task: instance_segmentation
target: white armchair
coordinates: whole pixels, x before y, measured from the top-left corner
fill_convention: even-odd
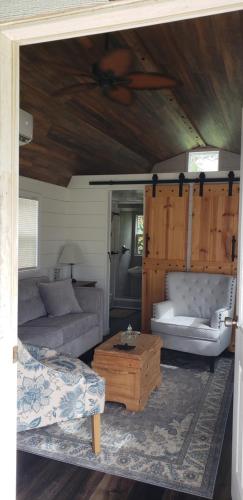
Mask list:
[[[232,317],[234,312],[236,280],[235,277],[218,274],[199,273],[189,272],[172,272],[167,274],[166,279],[166,300],[160,303],[153,305],[153,317],[151,320],[151,329],[153,333],[162,337],[165,348],[207,356],[210,358],[210,370],[214,371],[214,359],[229,346],[231,338],[231,328],[225,326],[224,321],[226,316]]]

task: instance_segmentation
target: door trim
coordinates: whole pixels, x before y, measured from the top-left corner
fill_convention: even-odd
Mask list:
[[[158,24],[183,19],[191,18],[243,9],[243,1],[237,2],[233,0],[197,0],[196,4],[182,0],[118,0],[107,5],[67,11],[44,16],[39,15],[31,19],[23,19],[13,23],[1,23],[0,28],[0,59],[1,65],[0,80],[0,219],[2,224],[0,242],[0,318],[1,366],[5,376],[1,378],[1,398],[6,397],[8,408],[1,412],[0,432],[12,437],[5,449],[4,456],[0,456],[2,477],[1,491],[8,500],[15,500],[15,483],[14,479],[15,463],[15,439],[14,435],[16,411],[15,407],[16,395],[16,364],[12,366],[12,348],[16,344],[17,328],[17,214],[18,196],[18,131],[19,109],[19,46],[86,35]]]

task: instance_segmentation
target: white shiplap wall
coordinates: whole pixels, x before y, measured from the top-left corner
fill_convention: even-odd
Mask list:
[[[80,247],[82,255],[82,262],[74,267],[74,275],[77,279],[97,281],[97,285],[104,290],[105,300],[105,328],[108,332],[109,318],[109,278],[110,268],[108,254],[110,247],[111,194],[115,190],[132,190],[136,189],[143,190],[144,186],[139,184],[106,186],[90,186],[89,181],[126,180],[151,180],[152,174],[140,174],[142,175],[98,176],[74,176],[67,189],[27,178],[20,178],[20,192],[27,195],[40,197],[40,224],[41,228],[40,235],[40,272],[47,274],[52,278],[54,270],[61,247],[68,241],[76,242]],[[161,174],[157,175],[161,179],[178,178],[178,174]],[[207,177],[226,176],[228,172],[209,173]],[[67,266],[62,271],[61,277],[68,277],[70,272]],[[197,177],[197,174],[190,174],[190,178]],[[236,176],[240,173],[236,171]]]
[[[79,279],[90,279],[98,281],[97,285],[105,289],[107,285],[107,253],[108,247],[109,199],[108,192],[104,189],[90,188],[88,184],[89,178],[76,177],[71,182],[69,186],[69,204],[67,219],[69,228],[68,233],[68,238],[78,243],[82,253],[82,262],[75,266],[75,277]]]
[[[39,216],[39,263],[38,274],[48,274],[49,278],[53,278],[53,270],[57,263],[57,259],[61,248],[65,242],[65,219],[68,209],[69,190],[66,188],[24,177],[20,177],[20,195],[39,199],[39,205],[40,209]],[[23,277],[27,275],[33,274],[33,271],[21,271],[19,276]],[[65,276],[66,269],[63,271]]]
[[[78,243],[83,253],[83,260],[80,265],[75,266],[75,277],[81,279],[93,279],[98,281],[98,285],[104,289],[105,295],[105,327],[108,331],[109,319],[109,276],[110,270],[108,254],[110,247],[111,192],[117,190],[132,190],[136,189],[143,190],[145,186],[137,184],[130,185],[96,186],[90,186],[88,182],[93,181],[142,180],[151,180],[152,174],[141,174],[139,175],[130,175],[110,176],[106,175],[96,176],[73,176],[69,186],[69,201],[68,216],[67,220],[69,224],[68,237]],[[172,173],[162,174],[158,174],[159,179],[167,179],[178,178],[178,173]],[[207,173],[208,177],[227,176],[226,172],[219,172],[217,173]],[[195,178],[199,174],[190,174],[190,178]],[[238,175],[237,170],[234,174]]]
[[[188,167],[188,154],[189,153],[185,152],[169,159],[156,163],[153,168],[153,173],[176,172],[186,172]],[[240,168],[240,155],[223,150],[219,150],[219,171],[238,171]],[[208,148],[198,148],[198,151],[206,151]],[[197,149],[193,150],[196,151]]]
[[[128,186],[121,185],[117,186],[90,186],[89,182],[93,180],[96,181],[109,180],[109,176],[103,175],[101,176],[73,176],[69,186],[69,204],[70,238],[78,243],[83,253],[83,260],[80,265],[75,266],[75,277],[82,279],[93,279],[98,281],[97,286],[103,287],[105,294],[105,328],[108,332],[109,322],[109,276],[110,270],[108,252],[110,248],[110,230],[111,208],[111,192],[116,189],[118,190],[143,189],[143,186],[136,185]],[[128,175],[112,176],[112,179],[121,180],[151,179],[151,175],[146,175]]]

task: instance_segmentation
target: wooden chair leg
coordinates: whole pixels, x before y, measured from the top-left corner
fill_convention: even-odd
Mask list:
[[[99,454],[100,452],[100,414],[96,414],[91,416],[92,424],[92,447],[93,451],[95,454]]]

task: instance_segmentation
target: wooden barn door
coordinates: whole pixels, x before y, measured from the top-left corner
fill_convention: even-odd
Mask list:
[[[230,274],[236,274],[237,264],[239,187],[239,185],[232,185],[232,193],[230,197],[228,183],[218,184],[204,184],[203,196],[200,196],[200,188],[197,184],[192,187],[191,208],[192,216],[189,215],[189,186],[184,186],[182,196],[179,196],[178,185],[165,185],[157,187],[155,195],[153,197],[153,188],[149,186],[145,188],[145,255],[143,262],[142,311],[142,331],[150,332],[150,320],[152,316],[152,304],[164,300],[164,280],[166,271],[182,271],[186,269],[197,272],[206,272]],[[188,227],[191,227],[191,234],[188,235]]]
[[[204,184],[203,196],[199,196],[199,185],[193,188],[192,234],[191,263],[190,269],[193,271],[232,274],[236,274],[237,268],[238,225],[239,195],[239,185],[233,185],[232,190],[232,194],[230,197],[228,184]]]
[[[149,332],[150,328],[150,320],[152,316],[152,304],[164,299],[164,283],[165,273],[169,270],[178,270],[183,271],[186,267],[187,243],[188,211],[189,191],[189,187],[185,186],[180,197],[178,185],[157,186],[155,196],[153,196],[153,188],[146,185],[145,194],[145,256],[143,260],[142,310],[142,332]]]
[[[208,184],[204,186],[203,196],[199,196],[199,185],[193,188],[192,234],[191,260],[190,271],[230,274],[228,275],[236,275],[237,271],[238,228],[239,202],[239,185],[233,185],[231,196],[229,196],[229,186],[226,184]],[[235,347],[235,327],[233,327],[231,342],[229,350],[234,351]]]

